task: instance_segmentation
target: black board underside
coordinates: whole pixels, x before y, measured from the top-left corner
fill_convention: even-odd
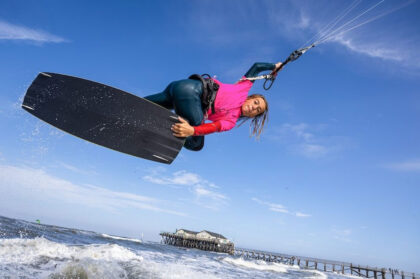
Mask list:
[[[22,106],[25,110],[44,121],[60,129],[90,142],[131,155],[163,163],[170,164],[176,157],[184,143],[185,139],[174,137],[170,129],[171,125],[178,122],[177,115],[166,109],[142,98],[112,87],[95,82],[75,77],[53,73],[40,73],[33,82],[26,93]]]

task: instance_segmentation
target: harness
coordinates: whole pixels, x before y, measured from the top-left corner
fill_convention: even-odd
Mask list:
[[[215,101],[219,87],[219,85],[211,78],[209,74],[205,74],[201,75],[198,74],[194,74],[189,77],[189,79],[201,81],[202,85],[203,93],[202,91],[201,101],[203,112],[205,115],[210,108],[211,110],[214,115],[215,111]]]

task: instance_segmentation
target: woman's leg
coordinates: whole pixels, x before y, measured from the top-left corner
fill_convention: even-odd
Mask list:
[[[151,95],[144,97],[144,99],[146,99],[150,101],[166,108],[167,109],[173,109],[173,102],[172,98],[169,93],[170,89],[171,84],[169,84],[163,92]]]
[[[201,82],[196,80],[189,80],[182,80],[174,82],[170,85],[169,90],[169,94],[172,98],[175,111],[177,114],[188,121],[190,125],[195,126],[202,124],[204,117],[201,104],[202,86]],[[191,136],[187,138],[184,147],[190,150],[197,151],[201,150],[204,145],[204,136]]]
[[[182,80],[171,83],[169,87],[169,94],[172,99],[175,112],[180,116],[188,120],[190,125],[194,126],[201,125],[204,117],[201,105],[202,85],[200,81],[196,80],[188,80]]]

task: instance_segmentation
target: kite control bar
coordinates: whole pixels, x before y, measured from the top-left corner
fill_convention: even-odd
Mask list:
[[[309,46],[293,51],[289,56],[284,62],[282,62],[281,66],[268,75],[263,76],[265,79],[263,86],[264,90],[269,90],[273,84],[276,78],[278,72],[288,63],[296,60],[303,54],[310,49],[316,46],[313,44],[309,45]],[[267,81],[271,81],[268,86],[267,85]]]

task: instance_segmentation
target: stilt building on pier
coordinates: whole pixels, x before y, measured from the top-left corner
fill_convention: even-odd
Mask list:
[[[171,233],[165,232],[160,233],[163,243],[171,245],[197,249],[209,251],[220,252],[232,254],[234,253],[234,243],[222,235],[212,232],[205,230],[198,232],[182,229],[177,229],[175,233]]]

